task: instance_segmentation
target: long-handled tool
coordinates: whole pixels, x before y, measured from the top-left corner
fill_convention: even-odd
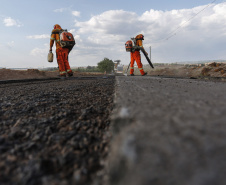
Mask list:
[[[154,67],[151,61],[145,51],[143,47],[140,47],[140,49],[144,55],[149,64],[153,69]]]
[[[154,67],[146,52],[143,47],[137,46],[136,43],[136,39],[135,38],[131,38],[132,42],[133,40],[134,46],[133,45],[132,50],[141,50],[149,64],[153,69]]]
[[[125,74],[123,75],[127,76],[128,70],[130,66],[131,62],[130,62],[127,69]]]

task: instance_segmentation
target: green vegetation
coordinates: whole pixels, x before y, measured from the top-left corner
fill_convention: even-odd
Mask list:
[[[89,66],[85,67],[79,67],[75,69],[71,69],[74,71],[81,72],[101,72],[97,66]]]
[[[114,62],[111,60],[107,58],[103,58],[105,59],[101,61],[98,63],[98,68],[101,72],[105,72],[106,71],[108,73],[112,72],[113,69],[114,71]]]
[[[58,71],[59,70],[58,67],[51,67],[47,68],[39,69],[41,71]]]

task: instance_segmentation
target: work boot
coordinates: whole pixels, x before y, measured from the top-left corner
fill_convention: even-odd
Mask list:
[[[67,76],[72,77],[73,76],[73,72],[67,74],[69,75]]]
[[[61,79],[63,80],[66,79],[66,75],[61,75],[60,78]]]
[[[134,74],[130,74],[132,76],[136,76]]]
[[[145,72],[142,76],[148,75],[147,74],[147,72]]]

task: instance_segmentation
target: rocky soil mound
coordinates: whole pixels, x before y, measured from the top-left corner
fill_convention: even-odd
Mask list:
[[[157,76],[167,76],[186,77],[193,77],[197,78],[202,77],[221,77],[226,78],[226,64],[224,63],[218,63],[214,62],[205,66],[185,65],[168,65],[156,66],[154,70],[150,70],[150,67],[149,67],[145,70],[148,71],[148,75]]]
[[[103,167],[102,160],[108,155],[108,145],[110,138],[108,131],[110,122],[109,115],[112,110],[114,87],[114,77],[110,77],[106,79],[100,78],[79,79],[73,78],[66,80],[59,80],[40,82],[32,82],[8,84],[0,84],[0,164],[0,184],[9,185],[60,185],[83,184],[89,184],[94,178],[97,180],[102,177],[99,170]]]
[[[39,78],[46,78],[57,77],[57,76],[59,72],[56,71],[50,72],[41,71],[37,69],[18,70],[4,69],[0,69],[0,80],[9,80],[22,79]]]
[[[201,69],[201,75],[205,76],[218,77],[226,77],[226,64],[221,63],[217,63],[213,62],[215,63],[210,63],[210,64],[206,66]]]
[[[34,79],[50,78],[54,78],[59,77],[59,71],[43,71],[36,69],[18,70],[4,69],[0,69],[0,80],[9,80],[26,79]],[[100,76],[104,74],[98,73],[86,73],[74,71],[74,76]]]

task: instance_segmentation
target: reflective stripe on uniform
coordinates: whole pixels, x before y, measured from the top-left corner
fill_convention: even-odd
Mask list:
[[[143,68],[139,68],[139,70],[143,70]]]
[[[68,69],[67,72],[70,72],[71,70],[72,69]]]
[[[130,67],[130,69],[134,69],[134,67]]]
[[[66,74],[66,71],[62,71],[62,72],[59,73],[61,74]]]
[[[50,38],[50,40],[55,40],[55,38]]]

